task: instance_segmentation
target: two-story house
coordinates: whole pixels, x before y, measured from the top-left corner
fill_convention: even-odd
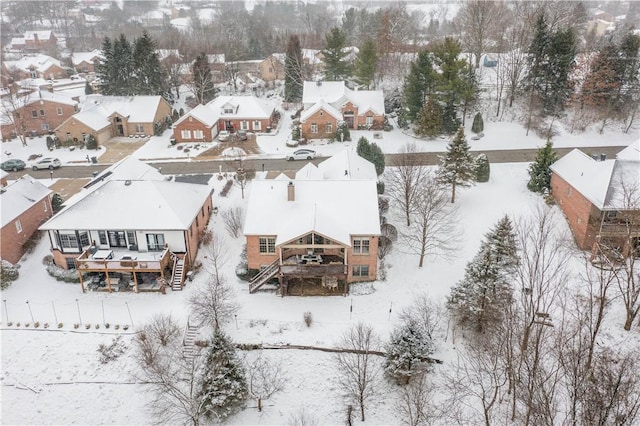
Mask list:
[[[248,269],[259,271],[250,284],[250,292],[254,292],[271,279],[277,277],[282,295],[320,294],[347,294],[350,282],[375,280],[377,273],[378,240],[380,233],[375,167],[352,152],[343,152],[321,163],[318,167],[311,165],[298,172],[295,179],[289,179],[282,175],[275,179],[253,181],[243,229],[246,239]]]
[[[174,139],[178,142],[212,142],[220,130],[227,130],[232,132],[240,129],[252,132],[263,132],[274,124],[276,111],[273,104],[253,96],[220,96],[205,105],[198,105],[174,123],[173,130]]]
[[[100,63],[103,58],[101,50],[96,49],[86,52],[74,52],[71,56],[71,60],[76,72],[85,74],[96,73],[96,65]]]
[[[167,117],[171,116],[171,107],[167,101],[160,96],[114,96],[88,95],[82,105],[79,112],[70,117],[54,130],[60,140],[85,140],[89,135],[93,135],[99,144],[113,137],[141,137],[153,135],[155,125],[164,123]]]
[[[206,227],[212,211],[211,189],[205,185],[157,180],[131,180],[105,179],[83,191],[62,210],[39,228],[47,232],[55,264],[66,269],[77,269],[83,292],[91,284],[107,290],[163,291],[165,283],[175,290],[182,289],[186,272],[193,267],[202,233]]]
[[[343,81],[317,82],[304,82],[303,89],[303,110],[300,117],[301,133],[302,137],[309,139],[316,139],[333,138],[339,122],[344,121],[350,129],[382,129],[384,122],[384,96],[382,91],[360,90],[350,90]]]
[[[47,134],[53,130],[78,111],[78,102],[67,96],[62,95],[45,91],[38,90],[38,91],[22,95],[14,96],[12,104],[8,105],[11,101],[7,100],[3,100],[5,114],[11,114],[11,117],[7,117],[0,126],[0,130],[2,135],[3,140],[13,138],[19,133],[27,135],[37,135]]]
[[[38,230],[40,225],[52,216],[51,195],[52,191],[37,180],[28,175],[25,175],[10,184],[0,188],[0,202],[2,226],[0,236],[0,252],[1,258],[13,264],[17,263],[26,251],[25,245]]]
[[[607,251],[613,251],[626,256],[631,250],[636,250],[637,256],[640,245],[640,142],[636,142],[619,153],[615,159],[607,159],[603,157],[592,158],[576,148],[551,166],[552,175],[551,180],[552,195],[566,217],[578,247],[583,250],[592,250],[596,256],[599,250],[606,246]]]
[[[22,37],[14,37],[11,41],[11,50],[23,52],[50,52],[55,50],[57,46],[57,38],[53,32],[49,30],[43,30],[41,31],[26,31]]]

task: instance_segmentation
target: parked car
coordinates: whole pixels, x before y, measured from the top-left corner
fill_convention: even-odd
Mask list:
[[[19,159],[11,159],[1,163],[0,166],[1,169],[7,171],[17,171],[21,170],[25,168],[26,164],[25,162]]]
[[[46,169],[50,169],[50,170],[61,167],[61,163],[59,159],[47,157],[37,162],[32,165],[33,170]]]
[[[218,133],[218,139],[221,143],[222,142],[229,140],[230,136],[230,132],[226,130],[223,130]]]
[[[316,152],[312,150],[308,149],[299,149],[290,154],[287,155],[287,159],[290,161],[295,160],[310,160],[316,157]]]
[[[241,141],[245,141],[248,139],[247,132],[246,130],[242,129],[241,129],[236,132],[236,134],[237,140]]]

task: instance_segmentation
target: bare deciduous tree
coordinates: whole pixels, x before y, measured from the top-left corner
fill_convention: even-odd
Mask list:
[[[257,401],[257,409],[262,412],[262,401],[268,399],[276,393],[283,390],[288,380],[281,363],[268,360],[260,353],[255,359],[251,360],[245,358],[249,392]]]
[[[407,144],[401,148],[400,154],[395,159],[391,167],[386,168],[385,177],[387,192],[400,209],[407,226],[411,226],[411,214],[414,208],[415,200],[420,188],[420,183],[424,180],[427,173],[427,169],[421,165],[415,154],[418,152],[415,144]]]
[[[411,223],[407,230],[401,232],[404,248],[410,253],[419,255],[419,267],[423,267],[424,259],[427,255],[442,256],[446,258],[451,255],[457,246],[460,236],[457,226],[457,208],[449,203],[449,193],[446,187],[439,183],[431,173],[426,172],[422,181],[415,186],[416,193],[413,197],[410,215]]]
[[[224,210],[221,214],[225,224],[225,228],[233,238],[237,238],[240,234],[243,225],[244,219],[244,213],[242,207],[237,207],[233,208],[229,208],[228,210]]]
[[[336,353],[335,359],[338,370],[339,379],[338,383],[346,398],[359,407],[362,421],[365,421],[365,410],[367,401],[371,399],[379,389],[376,388],[376,381],[380,375],[381,367],[379,361],[369,352],[379,350],[380,344],[379,340],[371,326],[362,323],[358,323],[347,330],[342,336],[338,343],[338,347],[349,351]]]
[[[4,97],[1,102],[2,109],[1,113],[10,124],[23,146],[27,146],[26,131],[26,121],[27,119],[26,110],[23,108],[29,96],[29,91],[21,91],[19,84],[13,84],[8,87],[8,96]],[[8,74],[12,75],[11,69]]]
[[[405,307],[400,315],[401,321],[414,321],[421,329],[421,330],[429,339],[434,340],[436,331],[440,326],[446,312],[445,307],[441,304],[435,302],[425,293],[419,293],[413,297],[413,303],[407,307]]]
[[[410,426],[418,426],[430,424],[437,418],[436,410],[433,403],[435,388],[429,383],[426,371],[412,377],[412,379],[407,385],[398,387],[398,391],[399,397],[394,406],[395,411],[398,415],[399,421],[403,424]]]
[[[473,0],[463,4],[458,13],[455,20],[455,25],[462,36],[462,40],[467,51],[475,55],[475,67],[479,69],[481,55],[486,52],[494,36],[499,36],[494,32],[499,28],[504,28],[504,23],[503,18],[505,14],[505,7],[501,2]]]

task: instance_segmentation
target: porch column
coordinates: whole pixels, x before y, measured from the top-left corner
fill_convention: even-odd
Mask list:
[[[78,275],[79,273],[79,277],[81,288],[83,293],[85,293],[85,288],[83,284],[83,280],[82,273],[80,269],[77,269]]]
[[[135,271],[135,267],[134,266],[133,275],[134,285],[135,293],[137,293],[139,292],[138,288],[137,275]]]
[[[107,260],[104,260],[105,274],[105,278],[107,283],[107,287],[109,292],[112,292],[111,286],[109,273],[107,264]]]

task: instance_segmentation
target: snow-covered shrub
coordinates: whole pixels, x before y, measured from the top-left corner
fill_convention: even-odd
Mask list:
[[[0,263],[0,288],[3,290],[9,287],[13,281],[15,281],[19,277],[18,267],[3,259]]]
[[[411,320],[405,322],[394,330],[386,349],[385,373],[399,384],[406,385],[415,373],[425,371],[430,356],[434,350],[433,344],[430,338],[424,334],[415,321]]]
[[[105,364],[111,361],[115,360],[124,353],[127,347],[122,340],[121,336],[115,337],[110,345],[100,344],[97,350],[100,354],[100,363]]]
[[[471,130],[474,133],[479,133],[483,132],[484,128],[484,124],[481,113],[479,111],[474,117],[474,118]]]
[[[70,283],[79,283],[80,281],[77,270],[66,270],[54,264],[49,264],[51,265],[47,265],[46,269],[50,276],[54,277],[56,280],[65,282]]]
[[[337,125],[337,129],[334,138],[335,141],[343,142],[352,140],[351,139],[350,135],[350,131],[346,122],[344,121],[339,121]]]
[[[485,153],[478,155],[475,160],[476,164],[476,182],[488,182],[490,175],[490,163]]]
[[[308,312],[304,312],[303,316],[304,322],[305,323],[307,327],[309,327],[311,326],[313,321],[312,314],[311,312],[307,311]]]

